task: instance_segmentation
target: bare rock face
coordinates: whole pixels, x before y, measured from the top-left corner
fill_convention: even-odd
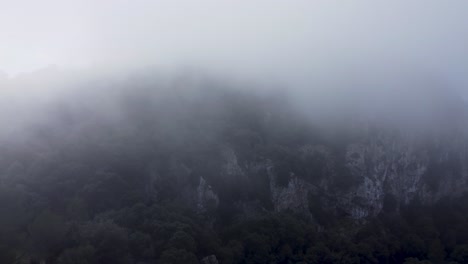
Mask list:
[[[202,264],[217,264],[219,263],[215,255],[212,255],[208,256],[204,258],[199,262]]]
[[[383,131],[363,132],[361,136],[348,141],[338,147],[322,144],[297,146],[287,150],[288,155],[294,155],[294,162],[298,161],[300,165],[294,166],[280,160],[276,163],[268,157],[268,152],[263,156],[258,156],[253,160],[240,162],[239,155],[233,148],[226,146],[220,149],[221,162],[218,174],[226,188],[236,188],[234,192],[241,194],[231,203],[247,217],[257,215],[272,210],[277,212],[294,211],[314,217],[313,207],[317,204],[324,208],[359,221],[378,215],[383,210],[394,210],[398,211],[401,205],[406,205],[416,200],[426,204],[431,204],[444,197],[453,197],[466,191],[468,184],[468,145],[463,138],[453,138],[437,141],[433,138],[423,140],[407,134]],[[198,213],[207,213],[218,208],[220,201],[217,191],[205,180],[212,178],[200,176],[198,185],[189,184],[190,180],[194,176],[189,168],[182,164],[175,164],[170,171],[177,185],[185,186],[188,198]],[[162,176],[155,172],[150,177],[150,186],[154,186]],[[394,205],[389,209],[388,202]],[[157,194],[157,192],[149,190],[148,192]]]
[[[400,205],[405,205],[415,200],[427,204],[431,204],[444,197],[451,197],[462,194],[468,188],[468,145],[462,140],[456,138],[443,142],[429,142],[421,140],[409,134],[381,132],[375,132],[345,145],[342,153],[333,152],[332,148],[322,145],[307,145],[300,147],[298,151],[305,162],[306,166],[313,165],[312,180],[310,175],[304,175],[290,172],[287,186],[279,186],[276,181],[275,166],[271,161],[266,165],[270,180],[271,198],[275,211],[282,211],[289,210],[309,213],[309,193],[320,198],[327,207],[344,213],[353,219],[361,220],[378,215],[384,208],[388,200],[392,199],[398,211]],[[347,186],[338,188],[333,183],[341,177],[349,177],[356,180]],[[336,169],[341,166],[346,169],[345,173]],[[343,155],[344,159],[339,159],[336,155]],[[315,167],[314,163],[321,165]]]
[[[308,186],[306,182],[301,179],[291,172],[289,176],[287,187],[278,187],[275,182],[274,176],[270,176],[271,196],[275,211],[280,212],[286,210],[291,210],[301,212],[308,212],[308,202],[307,198],[308,190]]]
[[[217,195],[212,189],[212,188],[206,181],[203,177],[200,177],[200,181],[198,186],[197,189],[197,211],[200,213],[204,213],[211,209],[213,209],[217,207],[219,203],[219,199]]]
[[[224,160],[223,169],[222,173],[226,176],[241,176],[241,177],[245,176],[245,172],[244,171],[240,166],[238,162],[237,156],[233,149],[227,147],[223,149],[222,153],[221,153]]]
[[[466,151],[463,147],[452,145],[442,145],[435,150],[431,150],[427,142],[421,142],[417,139],[408,135],[393,136],[381,133],[365,139],[366,141],[349,144],[346,149],[345,160],[345,165],[352,175],[361,179],[359,184],[344,194],[345,198],[342,202],[342,207],[346,208],[351,217],[355,219],[362,219],[370,216],[374,216],[381,212],[385,204],[386,197],[392,197],[398,205],[405,205],[416,199],[427,204],[433,203],[443,197],[452,196],[463,193],[467,186],[466,181],[467,177],[466,168]],[[447,152],[452,152],[452,157],[448,156]],[[431,183],[431,176],[435,182]],[[459,166],[459,170],[453,171]]]

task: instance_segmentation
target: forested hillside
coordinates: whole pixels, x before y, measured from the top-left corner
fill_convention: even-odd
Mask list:
[[[77,91],[70,96],[47,103],[38,118],[10,130],[8,136],[2,136],[0,148],[0,263],[114,264],[123,263],[266,263],[468,263],[468,159],[467,138],[462,125],[454,121],[454,127],[423,132],[356,117],[340,124],[311,122],[306,113],[299,111],[284,94],[273,92],[249,92],[245,89],[227,89],[222,82],[191,83],[179,82],[160,89],[157,82],[131,84],[127,82],[111,89]],[[14,119],[18,109],[12,108],[7,119]]]

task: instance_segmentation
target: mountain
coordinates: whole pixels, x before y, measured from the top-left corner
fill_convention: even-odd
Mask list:
[[[376,109],[370,117],[370,110],[343,113],[346,119],[311,121],[308,114],[295,107],[294,101],[280,93],[270,92],[255,93],[240,89],[225,89],[223,82],[179,80],[174,83],[127,83],[98,92],[82,91],[46,104],[42,118],[12,130],[22,132],[2,139],[0,149],[0,256],[5,263],[208,263],[353,263],[467,263],[468,245],[467,213],[468,165],[466,110],[463,102],[439,89],[411,90],[412,95],[384,100],[389,106],[401,108],[396,115],[387,108]]]

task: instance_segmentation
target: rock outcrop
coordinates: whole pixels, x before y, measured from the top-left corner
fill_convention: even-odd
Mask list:
[[[215,192],[212,189],[212,188],[206,181],[203,177],[200,177],[200,181],[198,186],[197,189],[197,212],[200,213],[204,213],[211,209],[215,209],[218,205],[219,203],[219,199]]]
[[[217,264],[219,263],[215,255],[212,255],[208,256],[204,258],[199,262],[202,264]]]

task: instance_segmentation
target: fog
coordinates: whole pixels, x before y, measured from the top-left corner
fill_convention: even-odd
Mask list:
[[[434,101],[449,97],[460,103],[466,95],[468,60],[468,33],[466,12],[468,5],[465,1],[402,1],[388,2],[362,1],[358,3],[331,1],[181,1],[90,1],[27,0],[11,1],[5,0],[0,11],[0,69],[5,73],[0,77],[2,108],[3,124],[12,124],[11,113],[15,113],[15,121],[36,120],[45,106],[73,95],[75,101],[87,101],[79,96],[98,97],[98,93],[112,101],[112,87],[127,85],[130,90],[129,78],[140,83],[139,77],[146,78],[147,86],[155,87],[160,86],[158,78],[169,79],[186,74],[226,80],[224,86],[256,91],[273,90],[293,99],[292,103],[317,121],[352,113],[379,118],[390,116],[412,123],[416,120],[433,123],[434,111],[442,111]],[[445,105],[452,108],[453,101]]]
[[[464,1],[413,1],[409,3],[398,1],[390,3],[363,1],[359,3],[341,3],[337,1],[295,1],[289,2],[260,0],[255,2],[233,1],[144,1],[90,1],[86,0],[64,1],[53,0],[37,1],[20,0],[16,1],[3,1],[0,16],[1,47],[0,52],[1,61],[0,68],[12,74],[53,65],[68,67],[119,69],[140,68],[152,65],[180,67],[189,66],[240,71],[244,74],[269,73],[286,77],[307,76],[321,70],[369,67],[376,65],[391,64],[395,67],[420,67],[426,70],[436,70],[445,75],[461,75],[461,69],[466,66],[466,18],[465,11],[468,6]]]
[[[292,263],[468,263],[468,0],[357,1],[309,0],[0,0],[0,263],[58,264],[87,263],[143,264]]]

